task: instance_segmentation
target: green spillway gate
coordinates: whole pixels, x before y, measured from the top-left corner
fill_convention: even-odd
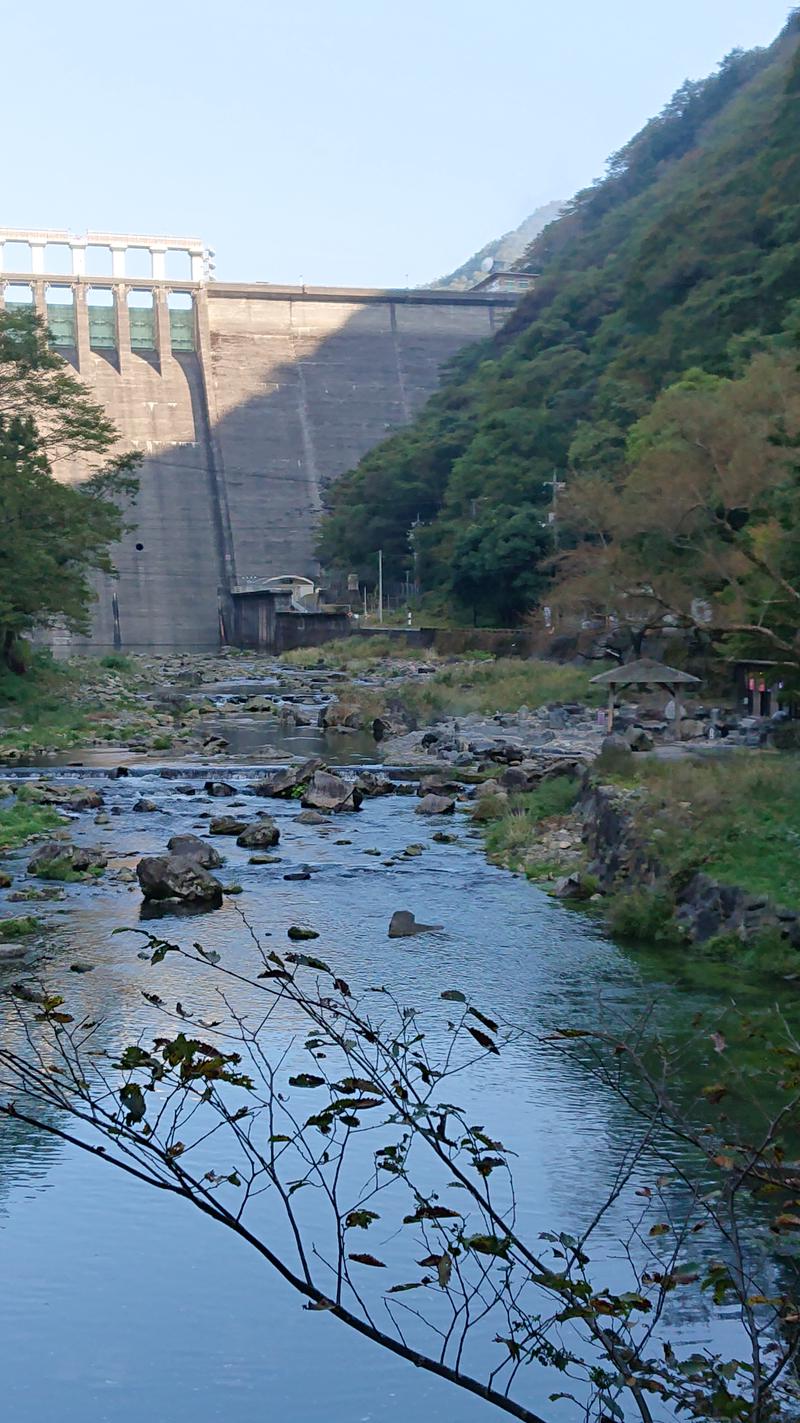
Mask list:
[[[171,309],[169,314],[170,322],[171,347],[173,351],[184,351],[191,352],[195,350],[195,330],[194,309]]]
[[[129,307],[130,335],[131,350],[143,350],[154,351],[156,347],[155,324],[155,315],[153,307]]]
[[[114,305],[108,306],[94,305],[90,303],[88,307],[89,337],[91,347],[97,349],[116,349],[117,344],[116,323],[116,311]]]
[[[75,347],[77,343],[75,309],[73,304],[62,304],[48,303],[46,308],[47,316],[47,322],[53,347]]]

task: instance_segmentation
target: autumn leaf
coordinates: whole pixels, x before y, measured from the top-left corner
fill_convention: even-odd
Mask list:
[[[352,1261],[376,1268],[386,1268],[385,1262],[383,1262],[371,1255],[366,1253],[351,1253],[348,1258]]]
[[[482,1047],[486,1050],[499,1055],[499,1050],[491,1038],[480,1030],[468,1026],[468,1031],[478,1043]]]
[[[365,1209],[357,1209],[348,1213],[345,1219],[345,1227],[367,1229],[371,1223],[379,1218],[378,1214]]]
[[[435,1220],[459,1218],[459,1212],[440,1206],[422,1205],[414,1213],[403,1218],[403,1224],[417,1223],[427,1220]]]
[[[492,1235],[478,1234],[464,1238],[464,1246],[479,1253],[503,1258],[507,1258],[510,1241],[508,1237],[502,1238]]]
[[[707,1086],[702,1089],[702,1095],[712,1104],[717,1104],[728,1093],[728,1088],[722,1083],[715,1083]]]
[[[491,1032],[497,1033],[499,1024],[473,1007],[469,1007],[468,1013],[476,1018]]]
[[[309,955],[298,953],[288,953],[286,957],[287,962],[293,963],[299,966],[304,966],[324,972],[328,973],[332,972],[329,966],[322,960]]]

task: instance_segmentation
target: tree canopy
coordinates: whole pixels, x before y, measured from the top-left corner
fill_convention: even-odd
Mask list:
[[[123,501],[135,492],[136,453],[112,454],[119,437],[113,424],[60,357],[52,351],[44,324],[29,308],[0,311],[0,655],[10,666],[22,667],[15,651],[19,636],[57,619],[75,631],[86,631],[92,598],[91,575],[96,570],[111,571],[109,548],[123,530]],[[54,477],[54,464],[80,459],[81,482],[67,483]]]
[[[635,645],[645,630],[673,626],[702,629],[712,638],[724,635],[749,655],[779,662],[795,680],[800,679],[800,569],[796,533],[800,517],[800,372],[796,347],[756,356],[737,381],[693,371],[662,393],[648,414],[632,428],[627,443],[628,465],[615,482],[593,474],[577,477],[567,495],[563,514],[575,541],[558,562],[554,605],[585,617],[607,616],[631,631]]]
[[[524,612],[547,585],[551,549],[538,536],[551,508],[553,478],[569,483],[577,476],[617,481],[626,467],[628,432],[690,367],[729,379],[741,375],[750,358],[785,330],[800,290],[800,19],[796,12],[770,49],[733,53],[702,83],[685,83],[663,111],[610,160],[605,179],[577,195],[559,220],[549,225],[526,253],[524,264],[542,275],[495,339],[466,348],[454,362],[444,384],[411,427],[369,452],[356,469],[332,486],[319,547],[324,563],[371,574],[375,547],[383,546],[387,573],[398,577],[410,563],[408,531],[418,515],[424,526],[417,534],[424,591],[447,596],[466,616],[486,623]],[[509,567],[508,546],[514,543],[521,518],[533,534],[525,556]],[[468,578],[458,561],[477,552]],[[505,583],[504,607],[497,604],[498,583]]]

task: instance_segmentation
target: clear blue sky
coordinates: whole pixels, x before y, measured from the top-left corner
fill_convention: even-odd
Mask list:
[[[728,50],[770,43],[790,12],[789,0],[491,0],[198,0],[141,0],[121,7],[110,0],[35,0],[29,3],[4,6],[2,108],[4,152],[0,225],[200,235],[216,249],[218,278],[357,285],[413,285],[441,275],[545,201],[568,196],[603,172],[606,157],[655,114],[685,77],[704,77]]]

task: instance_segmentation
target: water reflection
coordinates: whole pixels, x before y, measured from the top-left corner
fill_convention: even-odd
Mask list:
[[[141,1423],[142,1416],[174,1423],[256,1423],[273,1416],[298,1422],[406,1419],[410,1411],[459,1423],[488,1420],[489,1410],[350,1337],[325,1315],[308,1314],[247,1248],[191,1211],[54,1142],[5,1122],[0,1135],[0,1262],[6,1287],[0,1295],[0,1336],[6,1416],[32,1423]],[[457,986],[476,1002],[531,1029],[506,1055],[486,1062],[459,1084],[460,1101],[519,1154],[516,1169],[522,1234],[580,1227],[641,1127],[621,1102],[588,1076],[578,1060],[554,1055],[536,1037],[558,1025],[585,1025],[637,1013],[652,994],[637,966],[581,918],[526,883],[486,864],[466,825],[457,819],[458,843],[440,846],[430,838],[437,825],[414,816],[414,799],[399,797],[368,801],[363,811],[320,827],[298,824],[296,802],[269,802],[282,830],[276,865],[256,865],[229,839],[216,841],[226,857],[222,880],[241,884],[243,893],[214,913],[189,919],[167,912],[158,931],[186,946],[199,939],[234,968],[252,961],[251,933],[284,948],[288,924],[312,924],[320,933],[319,950],[355,987],[389,982],[403,1002],[420,1007],[432,1034],[444,1033],[444,1019],[429,1010],[443,991]],[[68,906],[46,910],[52,935],[45,953],[48,981],[68,998],[74,1012],[103,1020],[105,1040],[114,1044],[137,1034],[152,1016],[141,990],[182,1001],[189,1012],[208,1012],[209,984],[172,955],[156,969],[136,956],[142,940],[111,931],[140,923],[139,890],[108,880],[69,888]],[[254,766],[224,768],[237,793],[223,802],[209,800],[198,786],[216,767],[193,767],[199,794],[189,797],[152,767],[104,785],[111,823],[97,828],[87,816],[76,822],[75,840],[110,845],[121,863],[161,849],[173,832],[206,829],[208,815],[237,806],[253,809]],[[387,923],[397,907],[445,926],[436,936],[389,941]],[[612,1214],[595,1241],[611,1287],[623,1276]],[[287,1039],[299,1026],[288,1007],[269,1030]],[[699,1311],[680,1322],[686,1339],[704,1334]],[[140,794],[158,802],[158,812],[134,815],[131,805]],[[401,852],[412,841],[425,845],[422,855],[404,860]],[[75,958],[93,965],[90,974],[70,974]],[[687,1000],[658,983],[661,1002]],[[311,872],[304,882],[284,878],[303,865]],[[560,1416],[546,1404],[546,1385],[531,1401]]]

